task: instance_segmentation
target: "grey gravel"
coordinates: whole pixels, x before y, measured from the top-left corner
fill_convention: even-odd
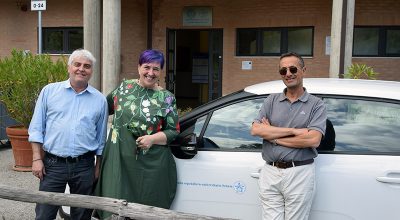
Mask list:
[[[12,150],[11,148],[0,147],[0,184],[10,186],[37,191],[39,186],[39,180],[33,176],[31,172],[22,172],[14,171],[12,168],[14,164],[14,160]],[[35,218],[35,206],[36,204],[3,199],[0,198],[0,220],[30,220]],[[61,219],[59,216],[57,219]]]

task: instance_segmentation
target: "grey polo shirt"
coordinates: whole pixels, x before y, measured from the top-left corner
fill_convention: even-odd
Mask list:
[[[263,117],[267,118],[272,126],[291,128],[307,128],[310,130],[317,130],[323,135],[325,134],[327,114],[325,105],[321,99],[308,93],[305,89],[304,94],[297,100],[291,103],[285,94],[286,88],[283,93],[271,94],[265,99],[257,117],[254,121],[259,123]],[[317,152],[315,148],[291,148],[278,145],[274,145],[267,140],[263,140],[262,158],[267,162],[286,161],[284,162],[297,161],[301,161],[317,157]]]

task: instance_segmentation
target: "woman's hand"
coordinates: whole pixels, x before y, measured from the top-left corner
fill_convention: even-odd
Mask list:
[[[163,145],[167,144],[167,138],[164,132],[160,131],[151,135],[145,135],[137,138],[136,141],[136,145],[140,148],[144,150],[147,150],[155,144],[158,145]]]
[[[136,143],[138,147],[143,148],[141,149],[146,150],[150,148],[154,143],[154,141],[152,135],[146,135],[139,137],[136,139]]]

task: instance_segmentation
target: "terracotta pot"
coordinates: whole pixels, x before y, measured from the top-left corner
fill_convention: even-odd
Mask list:
[[[31,170],[33,155],[31,144],[28,141],[28,130],[25,128],[21,126],[10,126],[6,128],[6,132],[11,143],[12,148],[15,162],[15,165],[13,166],[13,170],[20,171],[31,171]]]

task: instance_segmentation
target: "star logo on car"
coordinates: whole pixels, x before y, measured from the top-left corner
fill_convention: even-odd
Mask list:
[[[243,182],[239,181],[238,181],[233,184],[233,185],[235,192],[241,194],[245,192],[246,190],[246,186]]]

